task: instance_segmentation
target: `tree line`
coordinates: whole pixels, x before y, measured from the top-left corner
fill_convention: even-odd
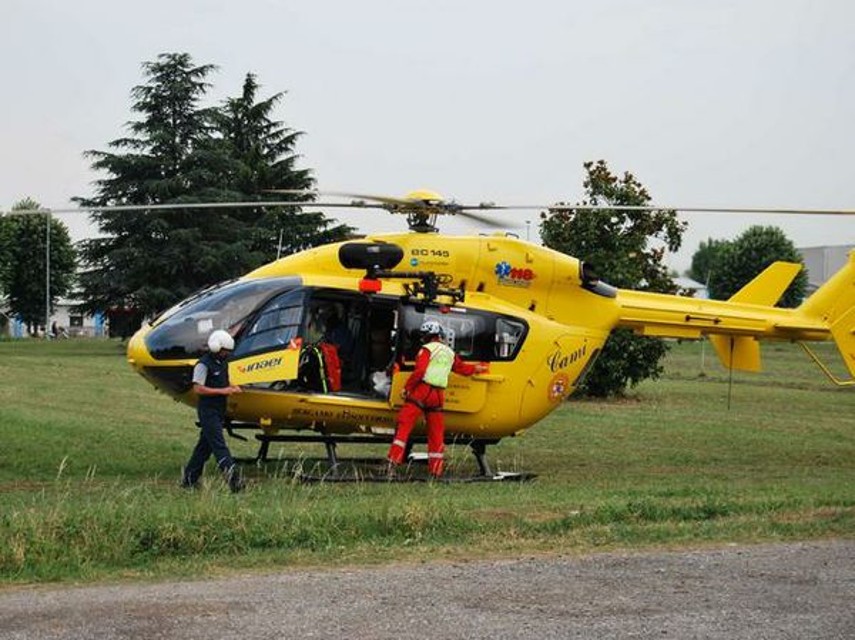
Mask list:
[[[278,189],[310,190],[316,183],[311,169],[299,168],[296,144],[303,134],[274,119],[274,111],[284,98],[283,92],[261,99],[259,82],[253,73],[246,74],[240,94],[212,107],[204,105],[215,65],[196,65],[188,53],[166,53],[142,65],[143,83],[133,88],[131,110],[137,119],[126,123],[127,135],[107,142],[107,149],[84,152],[101,178],[94,183],[94,194],[75,198],[81,207],[140,206],[240,201],[259,203],[255,207],[195,210],[162,208],[130,212],[101,211],[90,214],[100,234],[73,247],[64,224],[43,214],[0,217],[0,291],[10,312],[34,328],[45,321],[45,253],[50,240],[50,305],[71,292],[81,303],[80,311],[108,313],[114,326],[127,322],[127,334],[146,316],[151,316],[204,287],[239,276],[277,257],[351,236],[354,230],[320,213],[303,213],[299,208],[265,204],[284,197],[268,193]],[[651,204],[651,195],[629,171],[617,177],[603,160],[585,163],[584,203],[615,208],[581,213],[572,209],[543,213],[539,228],[545,245],[596,265],[604,279],[615,286],[667,293],[678,291],[665,263],[666,253],[679,249],[685,227],[672,209],[633,213],[619,207]],[[709,285],[711,297],[726,299],[775,259],[801,261],[792,243],[775,227],[752,228],[733,242],[709,239],[694,255],[690,276]],[[658,377],[667,347],[663,340],[635,336],[622,329],[613,334],[585,383],[587,394],[601,396],[620,393],[647,377]],[[784,297],[783,304],[794,307],[803,296],[807,277],[802,273]],[[39,209],[38,201],[27,199],[15,204],[13,210]]]
[[[240,94],[212,107],[204,104],[215,65],[196,65],[187,53],[167,53],[142,65],[144,83],[133,88],[131,110],[137,118],[126,124],[127,134],[107,143],[107,149],[84,152],[102,178],[95,182],[95,194],[74,199],[83,207],[140,206],[240,201],[259,202],[257,207],[203,210],[163,209],[126,212],[106,211],[90,214],[100,234],[71,248],[66,227],[59,221],[51,221],[51,304],[74,288],[74,297],[82,301],[80,311],[109,313],[118,321],[128,321],[133,325],[208,285],[237,277],[277,256],[349,237],[354,230],[319,213],[305,213],[294,207],[265,205],[266,201],[289,199],[267,192],[274,189],[313,189],[315,181],[311,170],[298,167],[297,141],[303,135],[272,116],[285,93],[259,98],[260,83],[252,72],[246,75]],[[45,215],[11,216],[0,220],[0,293],[5,294],[10,312],[34,327],[45,320],[44,250]],[[14,205],[15,210],[38,208],[38,203],[29,198]]]

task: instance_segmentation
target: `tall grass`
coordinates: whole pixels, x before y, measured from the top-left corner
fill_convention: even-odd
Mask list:
[[[764,351],[768,372],[755,376],[735,375],[728,411],[728,375],[711,362],[709,349],[701,372],[699,344],[677,345],[669,359],[664,380],[643,384],[631,398],[607,402],[571,401],[521,437],[506,440],[487,452],[495,468],[534,471],[539,479],[525,484],[299,484],[282,465],[247,469],[251,487],[245,494],[230,495],[212,468],[202,489],[190,492],[177,488],[178,473],[195,440],[192,411],[153,391],[125,365],[120,344],[107,341],[70,341],[58,343],[0,342],[0,541],[0,581],[13,582],[102,579],[120,576],[197,575],[228,568],[378,562],[429,557],[467,558],[538,552],[575,552],[589,549],[853,536],[855,528],[855,392],[829,386],[795,346],[780,345]],[[454,447],[450,464],[459,474],[475,471],[466,448]],[[321,455],[318,445],[292,446],[275,451],[291,457]],[[252,447],[237,442],[237,453],[250,454]],[[343,447],[342,455],[363,453],[362,449]]]

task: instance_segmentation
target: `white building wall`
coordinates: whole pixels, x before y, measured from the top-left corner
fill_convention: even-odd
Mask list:
[[[802,256],[808,273],[808,288],[809,292],[816,290],[846,263],[850,251],[855,250],[855,245],[840,245],[838,246],[827,246],[800,248],[798,250]]]
[[[56,304],[48,326],[48,331],[55,321],[58,331],[64,330],[67,337],[104,337],[108,335],[107,326],[102,316],[92,316],[74,312],[73,308],[80,302],[66,299],[67,300],[59,300]],[[25,324],[16,318],[8,315],[8,309],[0,309],[6,317],[6,323],[5,334],[11,337],[20,338],[27,337],[27,328]]]

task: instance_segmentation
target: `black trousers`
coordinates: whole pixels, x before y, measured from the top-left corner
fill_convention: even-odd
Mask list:
[[[212,453],[222,473],[229,473],[234,465],[234,461],[224,439],[223,428],[225,417],[224,411],[203,408],[198,411],[200,430],[199,439],[184,470],[183,484],[188,486],[196,484],[203,472],[204,466]]]

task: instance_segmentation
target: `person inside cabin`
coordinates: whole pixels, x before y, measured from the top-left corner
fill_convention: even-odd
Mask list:
[[[324,301],[310,308],[301,355],[298,379],[300,386],[311,391],[326,393],[341,390],[343,376],[346,376],[345,366],[349,372],[352,360],[355,342],[341,317],[335,304]]]
[[[369,323],[370,327],[369,336],[368,364],[370,375],[371,390],[380,397],[388,398],[391,386],[391,378],[394,362],[393,337],[395,316],[392,311],[381,311],[371,315]]]
[[[324,322],[324,326],[323,339],[337,347],[339,357],[344,365],[351,364],[354,350],[355,342],[345,323],[339,315],[334,306],[326,315]]]

